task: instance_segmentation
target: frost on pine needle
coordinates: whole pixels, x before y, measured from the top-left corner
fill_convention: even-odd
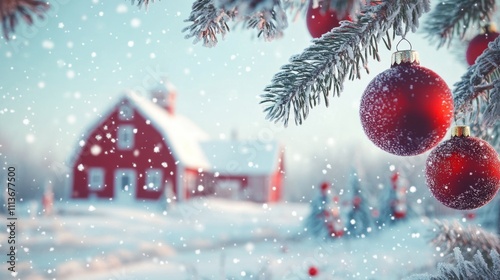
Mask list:
[[[291,57],[289,64],[282,66],[281,71],[274,76],[270,85],[265,88],[265,93],[261,95],[262,99],[261,103],[265,105],[264,111],[267,115],[267,119],[284,122],[285,127],[288,123],[292,105],[296,124],[300,124],[308,115],[309,109],[321,103],[321,94],[327,107],[329,94],[339,95],[343,88],[343,84],[346,78],[352,80],[361,78],[361,67],[368,71],[367,63],[369,56],[379,61],[378,44],[382,38],[387,48],[391,49],[391,36],[388,31],[392,29],[392,40],[396,35],[403,36],[410,31],[415,32],[418,26],[418,18],[430,9],[430,0],[400,0],[398,1],[384,1],[377,5],[365,5],[358,16],[357,22],[343,21],[340,26],[327,33],[323,37],[313,40],[313,44],[298,55]]]
[[[463,39],[469,28],[474,26],[475,23],[477,26],[482,22],[489,22],[491,18],[491,14],[494,12],[495,2],[494,0],[448,0],[444,1],[439,1],[434,8],[425,22],[423,30],[427,35],[431,42],[438,41],[438,49],[446,44],[450,44],[454,36],[456,36]]]

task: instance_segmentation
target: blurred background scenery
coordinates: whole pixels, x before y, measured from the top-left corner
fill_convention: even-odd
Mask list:
[[[425,182],[424,167],[428,153],[410,157],[399,157],[380,150],[365,135],[359,119],[360,99],[368,83],[379,73],[389,68],[393,50],[380,49],[381,61],[369,61],[370,73],[362,73],[361,79],[345,82],[342,95],[331,98],[328,108],[322,104],[313,110],[302,125],[275,123],[266,119],[260,97],[272,78],[289,59],[312,44],[303,15],[291,20],[282,38],[268,42],[257,36],[257,32],[236,24],[215,47],[209,48],[184,37],[193,1],[157,1],[141,9],[128,1],[72,0],[52,0],[44,19],[38,19],[30,26],[21,22],[11,40],[0,40],[0,136],[1,180],[5,181],[9,165],[16,167],[17,261],[15,274],[7,270],[9,264],[2,260],[0,279],[15,279],[313,279],[399,279],[415,273],[436,272],[436,263],[445,259],[445,249],[431,245],[432,231],[444,226],[431,222],[435,218],[459,221],[497,231],[498,199],[477,211],[458,211],[444,207],[431,195]],[[135,201],[128,203],[100,198],[74,199],[73,181],[74,163],[92,130],[133,90],[144,101],[160,86],[176,92],[175,112],[202,130],[211,141],[239,141],[253,153],[262,145],[274,142],[282,154],[280,193],[278,201],[237,196],[198,195],[189,200],[165,195],[155,202]],[[419,32],[407,35],[413,49],[419,51],[421,64],[439,74],[451,88],[468,68],[461,49],[437,49]],[[306,238],[315,228],[315,210],[324,213],[325,203],[334,205],[328,212],[328,236],[336,236],[329,241]],[[206,157],[218,157],[217,150],[211,146],[203,148]],[[4,258],[8,231],[2,230],[0,242]],[[256,162],[237,162],[247,169]],[[192,128],[179,126],[175,131],[187,130]]]

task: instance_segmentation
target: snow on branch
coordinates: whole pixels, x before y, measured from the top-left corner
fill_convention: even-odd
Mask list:
[[[339,95],[343,88],[343,84],[346,78],[353,80],[361,76],[360,71],[362,66],[368,73],[367,62],[370,56],[379,61],[378,44],[382,38],[389,50],[391,38],[388,30],[393,29],[392,39],[397,35],[404,36],[410,31],[415,32],[418,27],[419,17],[425,12],[430,11],[430,0],[385,0],[376,5],[368,5],[363,7],[358,17],[357,22],[343,21],[340,26],[325,34],[320,38],[313,40],[313,45],[305,49],[303,53],[292,57],[289,64],[283,66],[280,72],[274,76],[270,85],[265,88],[265,93],[260,96],[264,99],[260,102],[265,105],[266,118],[276,122],[281,121],[287,126],[293,105],[293,110],[296,124],[300,124],[308,115],[310,108],[320,104],[322,95],[328,107],[328,94]]]
[[[222,9],[228,10],[237,8],[241,14],[252,14],[256,12],[264,10],[268,10],[268,11],[272,10],[275,5],[279,5],[280,0],[215,0],[215,6]]]
[[[470,225],[466,227],[456,221],[452,222],[444,221],[435,221],[437,228],[434,230],[436,234],[431,241],[442,252],[444,256],[451,257],[453,250],[457,247],[465,250],[465,259],[470,260],[476,252],[481,252],[485,257],[492,249],[500,253],[500,238],[496,235],[476,226]],[[487,258],[487,262],[491,263],[492,259]]]
[[[423,29],[427,36],[432,41],[438,41],[438,48],[450,43],[454,36],[458,36],[462,40],[468,29],[474,25],[484,21],[489,22],[495,7],[495,0],[447,0],[438,2],[426,20]]]
[[[19,18],[25,21],[28,25],[32,25],[34,20],[34,16],[41,18],[43,18],[45,12],[49,9],[49,5],[46,1],[32,0],[0,0],[0,20],[2,24],[3,33],[3,37],[7,40],[9,39],[9,34],[14,32],[19,20]]]
[[[493,126],[500,118],[500,73],[498,69],[500,66],[500,38],[496,38],[494,41],[489,43],[488,49],[484,51],[482,55],[478,57],[475,64],[468,68],[467,72],[462,76],[460,81],[456,83],[453,91],[456,116],[462,116],[473,110],[473,101],[482,96],[486,101],[485,107],[480,125],[483,126]]]
[[[476,253],[471,261],[465,260],[459,248],[458,247],[453,250],[456,265],[448,263],[439,263],[437,268],[438,272],[436,275],[422,274],[413,275],[409,277],[405,278],[405,280],[439,280],[458,279],[481,280],[496,280],[500,279],[500,257],[497,251],[493,249],[489,251],[489,258],[493,261],[489,264],[485,261],[480,251]]]
[[[136,1],[137,1],[137,5],[139,8],[143,6],[143,5],[147,8],[150,3],[150,2],[154,2],[155,0],[131,0],[132,5],[134,5]]]
[[[222,9],[219,9],[214,6],[213,0],[196,0],[193,4],[191,13],[189,17],[186,21],[194,22],[190,25],[182,30],[184,32],[188,31],[188,33],[185,37],[186,39],[194,37],[194,43],[196,43],[203,39],[203,45],[209,47],[215,46],[218,42],[217,35],[220,34],[223,38],[228,31],[229,33],[229,28],[227,22],[232,19],[235,15],[234,11],[226,11]]]
[[[287,17],[280,0],[248,1],[212,0],[196,0],[193,4],[191,13],[186,22],[192,22],[191,25],[183,29],[183,32],[187,32],[186,39],[195,38],[194,43],[203,40],[203,45],[207,47],[212,47],[216,45],[218,41],[217,36],[219,35],[223,38],[230,30],[227,22],[238,20],[245,22],[246,28],[253,28],[259,31],[258,36],[262,37],[266,40],[272,40],[281,37],[287,26]]]

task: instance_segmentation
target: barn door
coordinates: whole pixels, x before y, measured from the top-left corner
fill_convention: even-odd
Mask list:
[[[136,184],[137,186],[136,172],[132,169],[117,169],[115,172],[115,193],[114,200],[118,202],[130,202],[135,200],[136,196]]]

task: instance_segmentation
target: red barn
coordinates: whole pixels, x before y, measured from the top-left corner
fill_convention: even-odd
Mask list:
[[[125,202],[134,201],[167,199],[182,200],[195,196],[208,195],[260,202],[273,202],[281,199],[284,173],[284,164],[283,151],[275,141],[241,140],[211,140],[207,134],[188,119],[175,113],[175,90],[165,83],[151,92],[151,101],[134,93],[127,93],[94,125],[80,142],[79,148],[73,160],[71,183],[71,198],[84,199],[93,197]]]

